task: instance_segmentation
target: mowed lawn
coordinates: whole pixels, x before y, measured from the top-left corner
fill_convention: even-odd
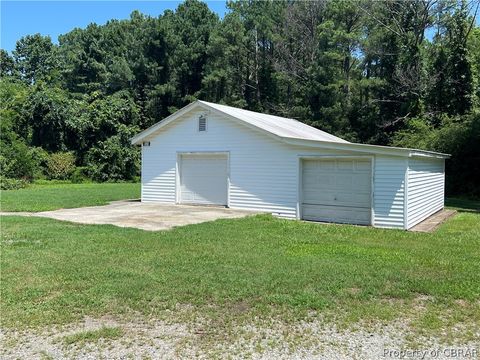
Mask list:
[[[2,217],[1,286],[1,326],[21,328],[28,326],[39,327],[72,322],[87,316],[116,315],[136,311],[148,316],[161,316],[165,311],[183,305],[196,309],[196,313],[218,319],[240,316],[238,310],[240,304],[242,317],[253,318],[278,314],[287,319],[301,318],[312,310],[352,324],[358,321],[388,321],[409,318],[413,327],[438,333],[458,329],[455,324],[461,325],[463,335],[477,340],[480,321],[480,203],[456,201],[459,213],[434,233],[428,234],[343,225],[329,225],[277,219],[266,214],[233,220],[223,220],[178,228],[169,231],[151,232],[104,225],[81,225],[41,218]]]
[[[42,218],[7,216],[1,218],[1,326],[14,328],[37,327],[74,322],[86,316],[122,315],[136,311],[148,317],[164,316],[166,309],[190,308],[195,315],[216,319],[217,326],[224,326],[232,319],[253,319],[277,315],[286,321],[300,319],[313,310],[339,323],[348,324],[408,319],[410,326],[421,332],[446,334],[450,337],[477,341],[480,322],[480,203],[455,199],[448,202],[460,212],[434,233],[428,234],[345,225],[330,225],[277,219],[267,215],[252,216],[243,219],[223,220],[178,228],[168,231],[151,232],[105,225],[82,225]],[[138,184],[87,184],[83,185],[52,185],[2,193],[2,209],[31,211],[99,204],[115,199],[138,197]]]
[[[24,189],[3,191],[1,193],[0,207],[2,211],[14,212],[27,211],[35,212],[53,210],[63,208],[71,208],[89,206],[104,205],[111,201],[117,200],[139,198],[140,196],[140,184],[136,183],[87,183],[85,184],[34,184]]]

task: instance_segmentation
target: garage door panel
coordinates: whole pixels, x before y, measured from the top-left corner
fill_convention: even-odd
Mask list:
[[[324,191],[320,193],[315,191],[305,191],[304,194],[304,203],[309,203],[313,204],[322,203],[334,204],[335,203],[335,199],[336,193],[333,191]]]
[[[320,194],[316,193],[304,193],[304,204],[321,204],[335,206],[365,207],[364,204],[370,201],[370,194],[366,194],[346,193],[339,194],[334,192],[325,192]]]
[[[366,225],[370,224],[370,213],[369,209],[361,208],[335,206],[303,205],[303,219],[307,220],[316,221],[329,222],[346,223],[361,224]]]
[[[341,175],[336,177],[335,188],[341,190],[347,188],[351,188],[353,185],[354,181],[353,176],[350,175],[350,174],[346,174],[342,176]]]
[[[329,160],[324,160],[322,161],[316,162],[314,165],[314,167],[320,169],[320,170],[329,171],[334,170],[336,165],[335,161]]]
[[[354,193],[338,193],[340,194],[336,194],[336,202],[340,205],[359,207],[365,207],[365,203],[369,202],[370,201],[370,197],[369,195],[365,195]]]
[[[302,218],[309,220],[361,224],[370,224],[371,212],[371,165],[370,160],[358,159],[322,159],[320,160],[304,160],[302,166]]]
[[[321,183],[325,184],[326,189],[327,188],[334,189],[335,187],[335,176],[324,174],[320,175],[315,177],[315,182],[311,184],[314,188],[316,184]]]
[[[371,194],[369,193],[354,193],[352,197],[354,201],[358,203],[359,204],[361,203],[362,205],[369,204],[370,204],[371,201]],[[365,206],[368,207],[370,210],[370,205],[369,206]]]
[[[350,160],[337,160],[337,170],[339,171],[346,172],[350,172],[352,171],[354,166],[354,162]]]
[[[366,161],[360,160],[355,162],[356,170],[358,172],[365,172],[370,173],[371,171],[371,163],[370,161]]]
[[[225,159],[211,158],[202,158],[200,157],[197,159],[189,157],[182,158],[184,167],[183,169],[185,173],[189,175],[192,173],[196,176],[209,176],[209,173],[213,171],[214,172],[225,171],[226,166]]]
[[[355,177],[354,181],[356,185],[357,189],[359,189],[359,191],[363,191],[362,190],[365,192],[370,193],[371,183],[371,175],[369,174],[357,174],[359,175]]]
[[[180,161],[180,202],[185,203],[208,204],[227,205],[227,188],[228,184],[227,179],[227,157],[223,155],[216,155],[202,154],[200,155],[182,155]]]

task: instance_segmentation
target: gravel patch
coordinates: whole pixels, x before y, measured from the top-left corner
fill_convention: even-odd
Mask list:
[[[21,331],[2,329],[0,336],[2,347],[1,359],[97,359],[101,358],[110,359],[126,359],[130,358],[141,359],[147,358],[164,359],[176,358],[176,345],[180,340],[189,335],[185,325],[168,323],[160,321],[149,321],[140,318],[127,322],[118,321],[112,318],[105,317],[98,319],[87,317],[80,323],[59,327],[54,327],[40,331]],[[124,335],[119,339],[112,340],[106,339],[99,339],[98,341],[67,345],[63,341],[64,337],[88,331],[98,330],[103,327],[119,327],[124,331]]]
[[[306,320],[286,323],[278,319],[261,320],[257,319],[227,329],[209,328],[209,321],[196,320],[188,324],[149,319],[136,315],[134,319],[122,320],[111,317],[93,318],[87,317],[79,323],[39,330],[23,330],[2,329],[0,333],[1,350],[0,359],[167,359],[215,358],[250,359],[397,359],[452,359],[452,351],[462,351],[468,356],[462,356],[463,359],[474,359],[479,356],[480,344],[466,344],[459,346],[443,346],[435,339],[415,339],[423,346],[409,349],[407,337],[409,333],[408,324],[399,322],[390,324],[364,327],[359,325],[354,329],[341,329],[314,316]],[[119,339],[98,339],[94,341],[68,345],[62,340],[67,336],[87,331],[98,330],[104,327],[120,327],[124,333]]]

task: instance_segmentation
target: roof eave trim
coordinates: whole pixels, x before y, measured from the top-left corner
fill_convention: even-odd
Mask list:
[[[385,146],[365,144],[332,142],[327,141],[307,140],[292,138],[282,138],[283,141],[292,145],[313,147],[347,151],[354,151],[364,153],[370,153],[385,155],[405,157],[420,156],[432,158],[449,158],[449,154],[438,153],[427,151],[418,150],[406,148],[391,147]]]
[[[434,152],[430,151],[416,150],[412,150],[410,153],[410,157],[426,157],[430,158],[447,159],[451,158],[451,156],[450,154]]]
[[[373,145],[353,143],[344,143],[323,141],[311,140],[306,140],[291,138],[284,138],[285,142],[286,142],[292,145],[313,147],[318,148],[326,148],[335,150],[348,151],[352,151],[372,154],[372,153],[385,155],[398,156],[409,157],[410,149],[394,148],[384,147]]]

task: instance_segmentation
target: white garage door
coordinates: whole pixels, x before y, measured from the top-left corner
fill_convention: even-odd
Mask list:
[[[227,156],[219,154],[193,154],[191,155],[182,155],[180,161],[180,202],[194,204],[206,204],[227,205]]]
[[[371,223],[371,163],[369,159],[316,159],[314,160],[304,160],[302,168],[302,218],[308,220],[357,224],[363,224],[367,225]]]

